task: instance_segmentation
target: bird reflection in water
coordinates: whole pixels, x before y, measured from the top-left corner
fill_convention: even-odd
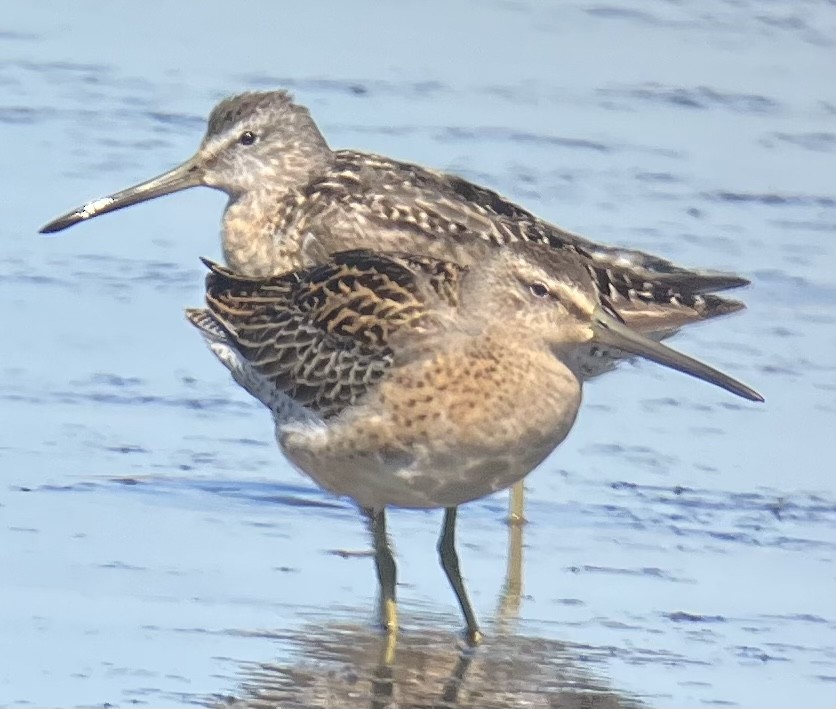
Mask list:
[[[453,633],[441,630],[446,620],[411,607],[409,617],[421,627],[407,628],[400,637],[378,631],[370,624],[316,620],[293,632],[276,631],[275,639],[288,642],[286,662],[248,663],[242,666],[242,681],[235,696],[213,697],[208,704],[229,709],[352,709],[362,707],[377,709],[452,709],[509,709],[513,708],[540,709],[611,709],[642,706],[640,701],[608,686],[607,681],[589,670],[590,661],[609,659],[610,650],[576,646],[551,639],[521,636],[513,630],[521,603],[522,577],[523,527],[509,524],[507,573],[492,626],[483,644],[475,649],[455,640]]]
[[[264,709],[275,706],[284,709],[351,709],[362,707],[377,709],[427,709],[431,707],[473,709],[547,709],[560,708],[610,709],[641,706],[641,702],[608,686],[606,680],[588,671],[579,655],[589,651],[553,640],[492,632],[481,647],[473,648],[452,642],[450,635],[427,624],[427,629],[409,631],[399,644],[397,662],[382,661],[389,640],[368,626],[311,624],[293,635],[291,653],[301,658],[294,663],[254,663],[244,668],[241,685],[235,697],[217,698],[213,705],[244,709]]]

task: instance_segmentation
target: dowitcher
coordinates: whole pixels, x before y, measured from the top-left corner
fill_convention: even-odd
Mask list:
[[[506,249],[474,248],[477,257],[469,267],[428,257],[355,250],[335,254],[317,266],[267,278],[248,277],[207,261],[206,307],[186,314],[237,381],[272,410],[279,446],[294,465],[324,489],[353,498],[370,516],[385,624],[393,634],[397,626],[396,569],[385,529],[385,507],[445,508],[438,549],[442,565],[464,615],[469,643],[479,642],[479,629],[460,572],[454,541],[457,507],[517,483],[544,460],[567,436],[579,411],[585,354],[591,344],[615,348],[701,378],[749,400],[763,401],[759,394],[742,383],[629,328],[605,297],[582,256],[522,242]],[[719,297],[705,299],[706,307],[721,306]]]
[[[482,241],[498,246],[525,240],[580,254],[596,274],[596,281],[604,296],[610,297],[629,326],[658,338],[668,336],[682,325],[727,311],[701,308],[704,294],[745,285],[749,281],[734,275],[681,268],[662,258],[638,251],[602,246],[540,219],[495,192],[455,176],[373,154],[330,148],[307,110],[283,91],[245,93],[222,100],[210,113],[206,133],[195,155],[166,173],[106,197],[96,199],[50,222],[40,230],[46,233],[59,231],[87,219],[190,187],[202,185],[223,191],[230,197],[224,213],[222,239],[225,261],[234,271],[247,276],[267,276],[311,266],[335,252],[355,248],[416,253],[468,265],[473,262],[473,244]],[[586,379],[610,370],[623,353],[596,345],[588,348],[581,370]],[[511,519],[522,517],[522,488],[517,486],[511,506]]]

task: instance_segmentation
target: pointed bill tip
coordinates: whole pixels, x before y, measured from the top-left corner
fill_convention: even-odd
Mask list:
[[[43,234],[53,234],[64,230],[84,220],[84,217],[80,216],[77,212],[74,212],[56,219],[50,222],[39,229],[38,233]]]
[[[708,365],[638,333],[618,321],[599,307],[594,316],[594,337],[598,341],[636,355],[707,382],[753,402],[765,402],[764,397],[752,388]]]
[[[765,398],[758,392],[752,389],[747,387],[751,395],[750,400],[760,403],[765,403]]]
[[[765,399],[760,393],[743,383],[719,372],[718,372],[710,379],[711,375],[704,377],[692,374],[692,376],[697,376],[734,394],[750,401],[758,403],[764,403]],[[692,373],[686,371],[685,373]]]
[[[59,232],[100,213],[107,211],[114,201],[113,197],[104,197],[90,202],[51,221],[42,227],[38,232],[42,234],[49,234]]]
[[[82,206],[51,221],[39,230],[41,234],[52,234],[94,217],[202,184],[203,168],[194,156],[184,163],[156,177],[107,196],[92,200]]]

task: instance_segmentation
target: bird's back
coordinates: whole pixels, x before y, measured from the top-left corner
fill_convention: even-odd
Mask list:
[[[445,309],[455,307],[462,267],[419,256],[383,255],[361,250],[338,253],[318,266],[266,279],[241,276],[224,267],[205,261],[210,271],[206,280],[206,307],[187,311],[188,319],[197,327],[241,385],[273,410],[279,419],[331,418],[359,399],[384,377],[404,344],[403,331],[414,340],[435,326],[434,316]]]
[[[348,247],[417,253],[467,265],[484,255],[483,244],[501,247],[520,242],[533,242],[575,254],[585,263],[601,295],[631,327],[660,339],[671,335],[684,325],[741,310],[744,303],[715,295],[716,292],[747,285],[748,280],[732,274],[685,269],[656,256],[637,251],[602,246],[542,220],[493,191],[456,176],[372,154],[346,150],[334,152],[330,169],[312,179],[296,198],[288,220],[275,235],[277,248],[286,248],[287,241],[298,241],[303,263],[325,259],[328,254]],[[592,347],[583,369],[587,379],[612,369],[624,354]]]
[[[543,220],[496,192],[455,175],[373,154],[349,150],[334,151],[329,170],[313,177],[302,190],[298,208],[306,226],[319,222],[336,231],[336,238],[345,238],[341,233],[350,231],[365,243],[342,243],[342,248],[368,248],[387,251],[402,250],[391,232],[402,231],[412,236],[414,247],[408,252],[423,252],[428,246],[421,241],[439,240],[448,244],[453,257],[459,254],[451,245],[474,237],[500,246],[519,241],[529,241],[576,252],[596,267],[618,275],[628,271],[634,281],[648,282],[675,278],[695,293],[714,292],[746,285],[748,280],[732,274],[686,269],[662,258],[640,251],[604,246]],[[364,226],[365,235],[358,235],[357,221]]]

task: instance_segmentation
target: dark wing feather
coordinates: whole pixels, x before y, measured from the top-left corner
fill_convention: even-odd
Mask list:
[[[523,241],[539,243],[578,254],[591,274],[601,297],[609,302],[631,326],[648,333],[673,331],[682,325],[742,309],[743,303],[709,295],[715,292],[747,285],[746,279],[730,274],[684,269],[658,257],[641,252],[602,246],[543,221],[497,193],[454,176],[379,156],[351,151],[340,151],[335,154],[332,169],[312,181],[306,188],[306,209],[329,211],[329,226],[339,229],[361,217],[371,233],[381,235],[379,248],[386,250],[385,236],[394,230],[437,239],[437,244],[454,244],[476,236],[491,244],[502,245]],[[462,252],[452,246],[433,249],[455,261]],[[418,248],[425,248],[423,239],[417,239]]]
[[[692,294],[709,293],[748,285],[749,281],[733,274],[682,268],[662,258],[640,251],[599,245],[539,218],[496,192],[453,175],[375,155],[346,150],[336,152],[334,167],[327,175],[311,183],[307,189],[309,194],[327,192],[330,203],[341,202],[345,205],[362,208],[366,217],[378,221],[380,225],[421,232],[424,236],[477,236],[499,245],[520,241],[530,241],[576,252],[597,268],[610,272],[612,279],[619,280],[622,276],[648,283],[659,281],[664,289],[674,281],[682,289]]]
[[[680,274],[658,275],[651,280],[645,280],[631,270],[606,268],[592,263],[586,263],[601,299],[617,311],[629,326],[641,332],[650,333],[672,332],[686,324],[735,312],[746,307],[742,302],[718,296],[704,290],[705,283]]]
[[[188,311],[188,318],[201,330],[210,334],[224,333],[224,340],[239,352],[251,368],[280,392],[324,418],[334,415],[356,400],[385,375],[393,360],[392,337],[401,327],[418,328],[429,325],[428,312],[434,299],[452,303],[451,293],[457,296],[461,267],[428,259],[382,255],[363,250],[336,253],[328,262],[312,268],[264,279],[239,276],[223,266],[204,260],[210,271],[206,279],[206,309]]]

